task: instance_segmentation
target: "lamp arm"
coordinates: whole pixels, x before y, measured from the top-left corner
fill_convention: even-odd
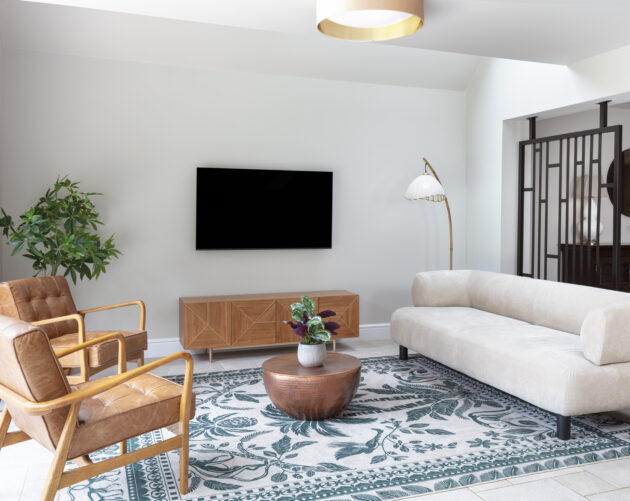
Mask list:
[[[445,202],[448,216],[449,224],[450,246],[450,265],[449,269],[452,270],[453,268],[453,236],[452,221],[450,207],[448,202],[448,198],[445,197]]]
[[[447,211],[449,223],[450,248],[450,265],[449,269],[452,270],[453,268],[453,234],[451,213],[449,203],[446,194],[444,199]],[[429,168],[436,179],[440,184],[442,184],[437,174],[427,159],[423,156],[423,160]]]
[[[436,179],[440,184],[442,184],[436,172],[431,165],[428,160],[424,157],[423,156],[423,160],[425,163],[429,168]]]

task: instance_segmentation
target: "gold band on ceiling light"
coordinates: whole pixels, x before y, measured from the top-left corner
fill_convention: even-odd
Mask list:
[[[326,35],[341,39],[359,41],[374,41],[394,39],[410,35],[422,28],[423,24],[424,9],[423,0],[317,0],[317,27],[320,32]],[[335,22],[330,19],[342,15],[351,11],[387,11],[408,14],[406,18],[398,22],[382,26],[362,27],[351,26]]]

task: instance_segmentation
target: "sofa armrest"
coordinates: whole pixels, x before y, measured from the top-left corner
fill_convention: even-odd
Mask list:
[[[470,274],[469,270],[442,270],[438,271],[431,271],[418,273],[414,278],[412,288],[412,301],[415,306],[440,307],[443,306],[452,306],[471,307],[471,302],[468,290],[468,282]]]
[[[582,324],[580,332],[584,357],[596,365],[602,365],[625,362],[630,362],[630,303],[616,303],[608,306],[593,310],[587,314]]]

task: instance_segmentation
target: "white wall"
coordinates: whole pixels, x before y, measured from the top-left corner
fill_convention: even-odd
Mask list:
[[[467,155],[467,265],[472,268],[514,272],[516,264],[517,176],[518,159],[517,150],[509,151],[517,140],[527,138],[527,128],[523,121],[517,123],[505,121],[587,101],[595,102],[630,90],[630,74],[627,70],[630,60],[630,47],[625,47],[574,64],[570,67],[499,59],[488,59],[482,62],[475,72],[467,90]]]
[[[104,192],[97,205],[105,223],[104,233],[116,232],[116,242],[124,254],[98,282],[81,282],[75,291],[79,308],[143,297],[148,307],[148,328],[152,338],[178,336],[178,298],[182,296],[345,288],[361,294],[361,323],[387,322],[394,308],[410,303],[409,290],[413,272],[448,266],[448,230],[444,204],[406,201],[402,196],[410,180],[421,171],[421,155],[430,159],[445,185],[452,205],[455,231],[455,265],[465,265],[466,194],[465,185],[465,93],[458,92],[351,83],[249,73],[190,69],[6,50],[2,83],[2,142],[0,150],[0,201],[12,215],[29,207],[57,175],[70,174],[85,190]],[[206,166],[334,170],[333,250],[245,251],[194,251],[195,167]],[[2,244],[3,280],[32,275],[29,260],[10,256],[10,248]],[[305,218],[303,214],[290,214],[282,222],[290,232],[293,219]]]

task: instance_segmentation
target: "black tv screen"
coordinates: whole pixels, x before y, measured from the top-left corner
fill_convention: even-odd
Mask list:
[[[332,248],[332,172],[240,169],[226,168],[197,168],[196,250],[241,249],[285,249]]]

